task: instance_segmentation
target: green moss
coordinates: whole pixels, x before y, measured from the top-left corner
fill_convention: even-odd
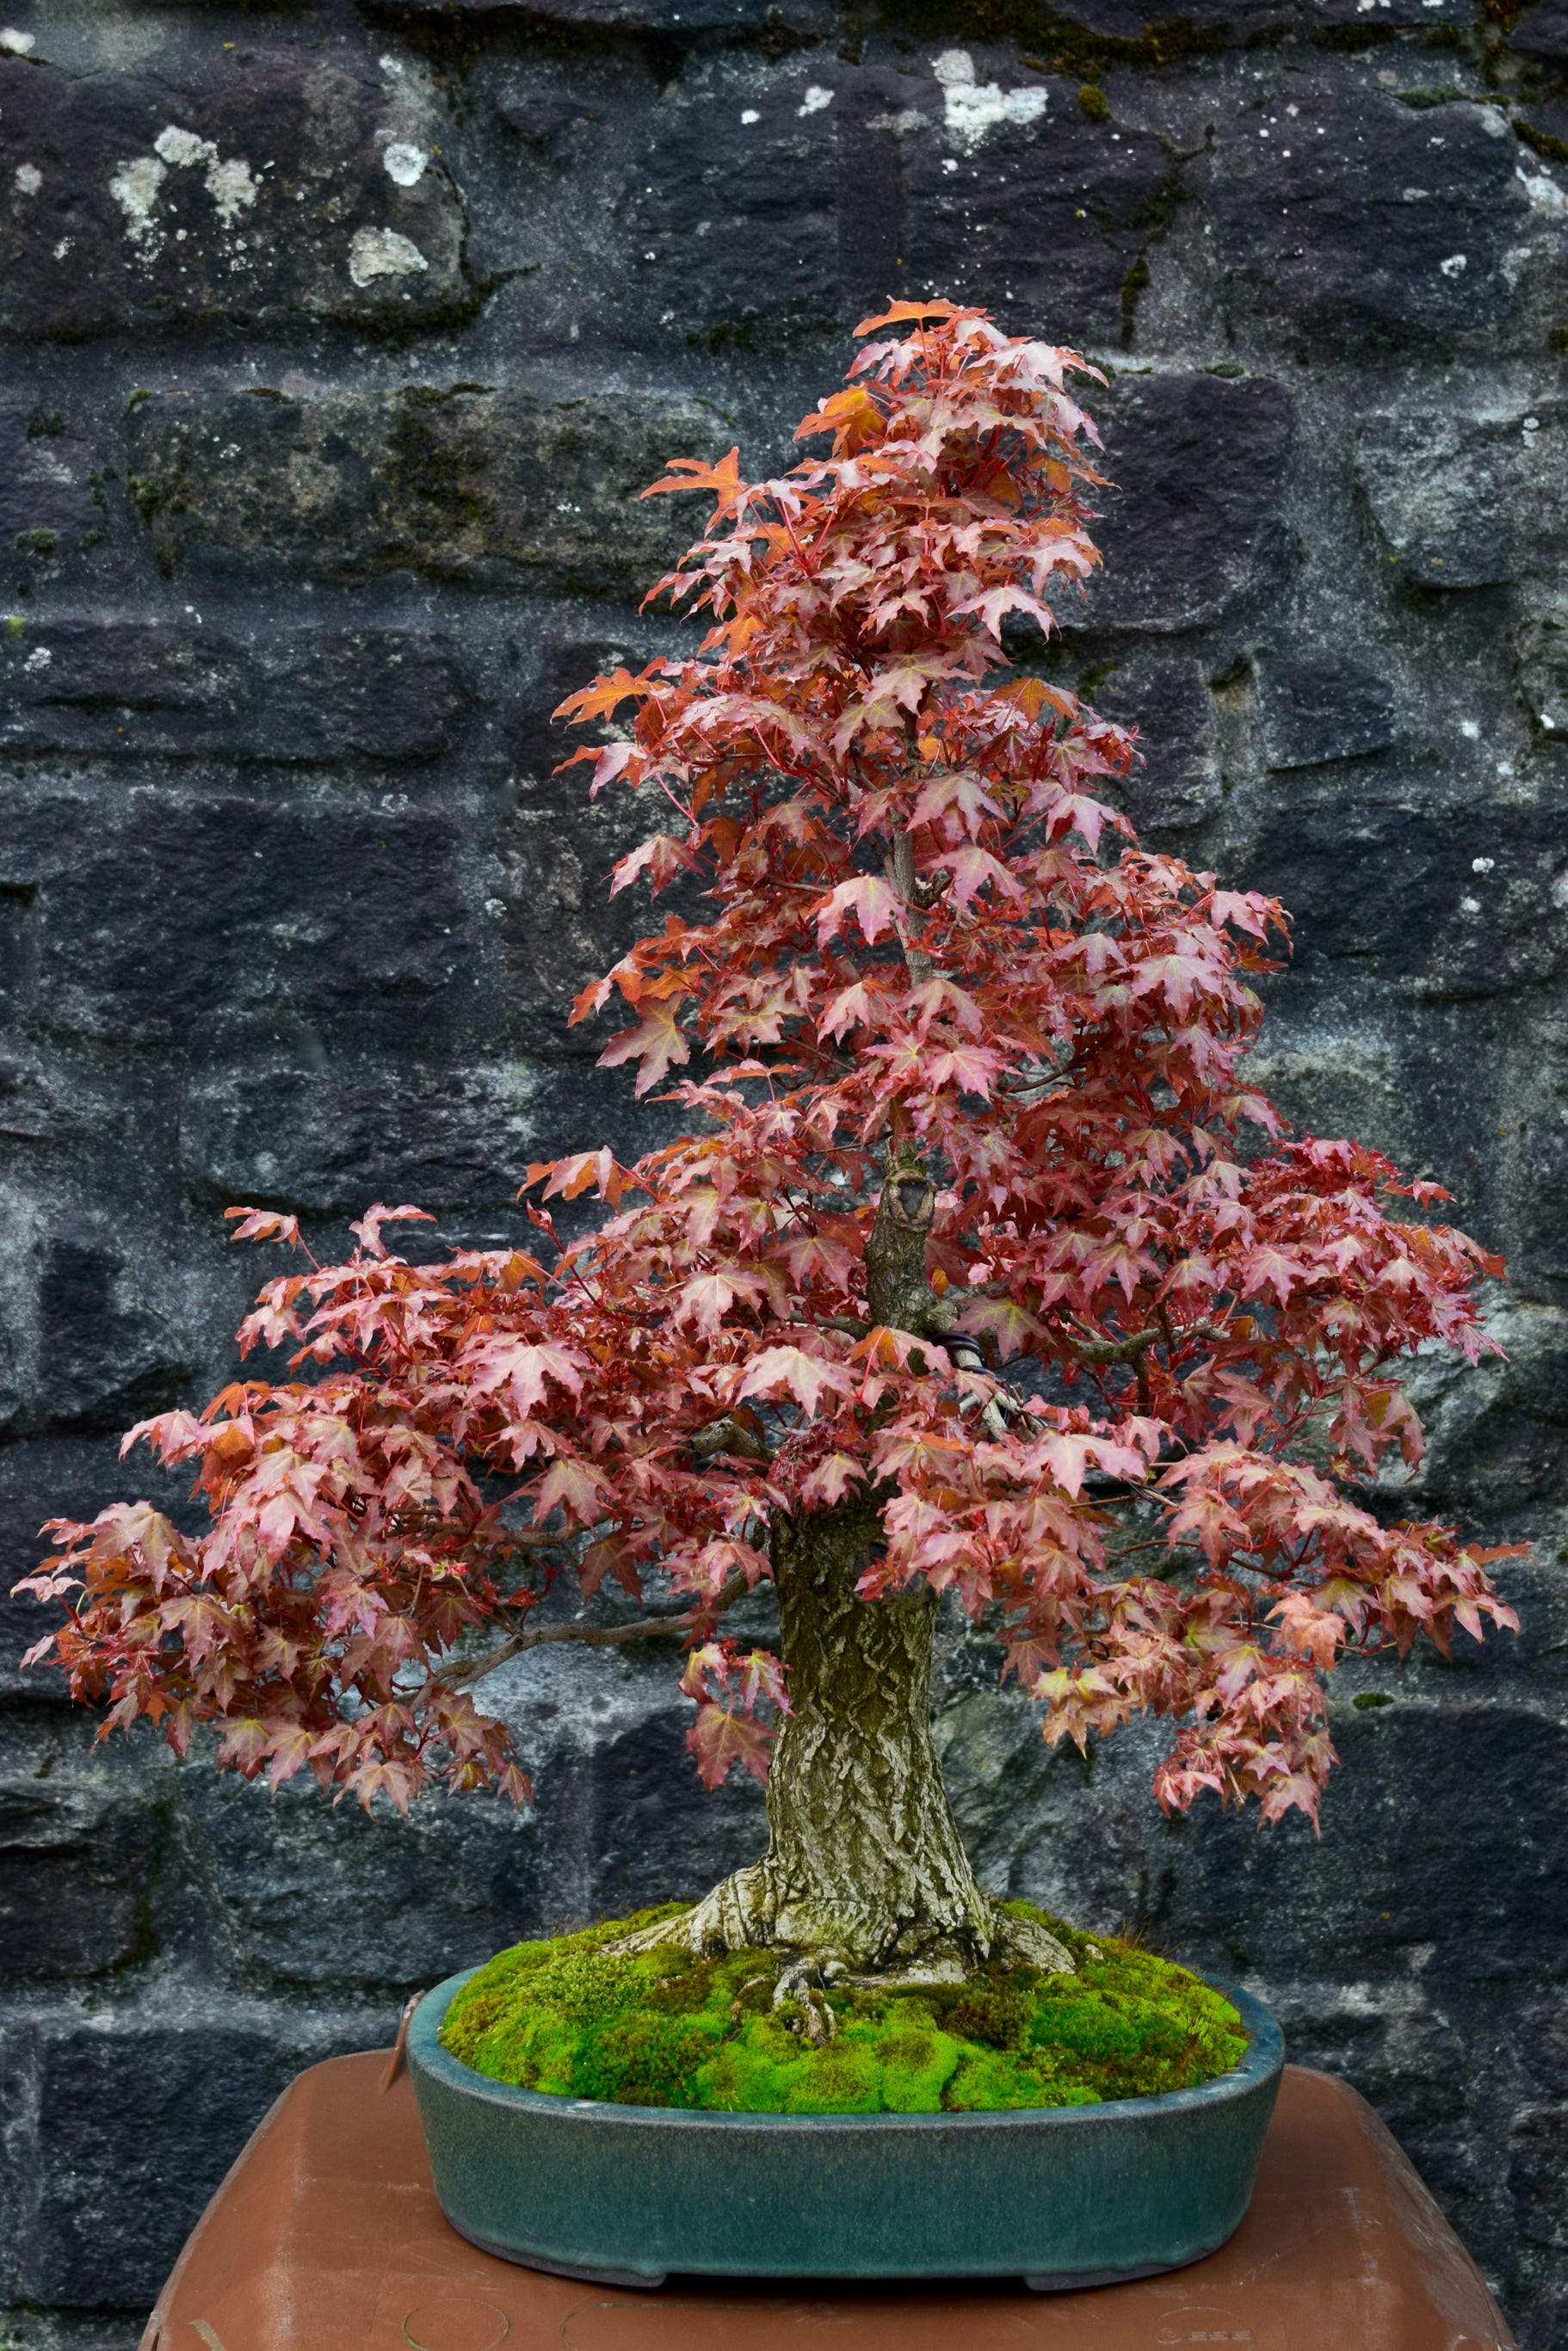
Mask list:
[[[966,1984],[884,1991],[834,1989],[838,2035],[822,2049],[808,2045],[771,2007],[774,1972],[763,1953],[701,1959],[672,1950],[624,1955],[605,1946],[667,1912],[651,1912],[505,1951],[475,1976],[449,2009],[441,2037],[450,2053],[490,2078],[562,2096],[674,2107],[790,2114],[963,2111],[1079,2105],[1193,2086],[1239,2064],[1248,2043],[1237,2012],[1223,1997],[1173,1963],[1113,1938],[1092,1940],[1047,1919],[1078,1960],[1075,1976],[1045,1976],[1027,1968],[983,1970]],[[1005,1908],[1040,1918],[1025,1905]]]

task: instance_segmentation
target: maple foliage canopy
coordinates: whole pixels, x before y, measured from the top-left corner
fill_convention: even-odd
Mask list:
[[[1330,1762],[1323,1679],[1338,1657],[1515,1621],[1453,1528],[1375,1516],[1364,1483],[1391,1451],[1415,1465],[1423,1438],[1399,1373],[1418,1347],[1484,1350],[1473,1285],[1499,1265],[1463,1234],[1420,1220],[1443,1193],[1354,1143],[1295,1139],[1245,1074],[1261,1009],[1250,984],[1284,943],[1280,906],[1142,847],[1110,801],[1135,747],[1070,693],[1012,671],[1000,632],[1014,618],[1046,631],[1099,560],[1087,529],[1098,436],[1068,384],[1092,373],[1074,353],[1004,335],[979,310],[903,303],[870,323],[846,387],[803,421],[799,438],[831,444],[775,481],[683,459],[653,490],[710,493],[708,533],[655,591],[711,623],[700,652],[601,678],[562,707],[577,722],[617,721],[620,739],[579,751],[597,790],[634,788],[665,814],[612,882],[700,884],[708,919],[669,918],[578,1001],[580,1019],[621,1000],[629,1021],[602,1057],[678,1100],[692,1133],[627,1167],[594,1150],[528,1171],[540,1196],[602,1200],[598,1228],[563,1245],[540,1206],[536,1247],[413,1264],[389,1250],[382,1228],[413,1208],[370,1210],[350,1259],[270,1281],[241,1342],[296,1347],[293,1380],[231,1384],[200,1415],[171,1411],[138,1428],[166,1464],[193,1464],[212,1526],[191,1538],[146,1503],[52,1527],[59,1547],[27,1589],[76,1600],[51,1647],[112,1727],[147,1716],[182,1752],[200,1721],[219,1723],[223,1764],[406,1800],[427,1782],[528,1793],[507,1727],[474,1703],[480,1672],[543,1641],[682,1635],[698,1766],[714,1785],[738,1763],[761,1774],[785,1687],[778,1660],[723,1638],[725,1607],[769,1574],[768,1522],[877,1496],[883,1531],[861,1583],[868,1601],[924,1584],[993,1629],[1053,1741],[1097,1735],[1147,1709],[1176,1726],[1155,1792],[1168,1809],[1203,1792],[1313,1816]],[[936,1189],[926,1264],[948,1326],[940,1339],[868,1323],[865,1249],[884,1182]],[[558,1619],[540,1601],[569,1574],[590,1604],[607,1576],[651,1613]],[[298,1240],[292,1218],[247,1210],[236,1237]]]

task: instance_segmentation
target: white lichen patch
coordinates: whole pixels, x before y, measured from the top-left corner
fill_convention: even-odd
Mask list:
[[[798,116],[804,118],[824,110],[832,104],[834,94],[833,89],[816,84],[807,86],[801,103],[797,110]]]
[[[156,153],[167,165],[186,167],[216,160],[218,151],[213,142],[202,140],[197,134],[181,126],[168,125],[153,142]]]
[[[158,196],[166,175],[164,163],[154,154],[123,161],[110,182],[110,193],[124,214],[128,235],[145,252],[156,251],[160,242],[155,215]]]
[[[423,255],[408,238],[391,229],[366,227],[357,232],[351,241],[349,258],[350,274],[355,286],[364,287],[377,279],[407,276],[426,271],[429,266]]]
[[[9,27],[0,29],[0,51],[24,57],[32,53],[36,47],[36,36]]]
[[[1446,257],[1438,265],[1440,273],[1451,279],[1458,278],[1468,268],[1468,256],[1461,253]]]
[[[255,205],[259,188],[245,159],[233,158],[214,162],[206,172],[204,184],[225,227],[233,227],[240,214]]]
[[[934,61],[934,75],[943,87],[946,129],[950,138],[971,151],[992,131],[1009,124],[1027,124],[1040,120],[1046,112],[1046,93],[1039,88],[1018,87],[1005,92],[998,82],[978,83],[971,56],[967,50],[952,49],[940,53]]]
[[[42,175],[37,167],[30,163],[24,163],[16,167],[14,177],[16,187],[25,194],[30,195],[37,194],[42,187]]]
[[[389,176],[400,186],[411,187],[417,183],[426,168],[430,158],[424,150],[410,142],[398,141],[388,145],[383,155],[383,166]]]
[[[255,205],[259,190],[248,162],[239,158],[222,159],[216,144],[185,127],[170,124],[159,135],[153,144],[157,157],[168,167],[191,169],[204,166],[204,184],[225,228],[232,229],[242,213]]]
[[[1531,205],[1546,214],[1561,215],[1568,209],[1568,197],[1555,181],[1542,172],[1529,172],[1519,166],[1517,175]]]

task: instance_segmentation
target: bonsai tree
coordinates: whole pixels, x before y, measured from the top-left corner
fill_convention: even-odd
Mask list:
[[[1004,335],[976,308],[896,304],[799,435],[830,446],[775,481],[683,459],[648,493],[710,492],[708,532],[655,591],[712,623],[698,653],[601,678],[562,706],[580,725],[616,718],[616,739],[579,751],[595,790],[640,789],[664,820],[612,882],[701,884],[709,918],[671,915],[577,1002],[580,1019],[620,999],[630,1019],[601,1057],[680,1105],[688,1133],[627,1168],[599,1149],[528,1170],[536,1247],[413,1262],[389,1249],[385,1228],[418,1209],[371,1207],[346,1263],[308,1265],[267,1284],[240,1343],[293,1346],[292,1379],[245,1382],[134,1429],[167,1465],[193,1464],[212,1523],[192,1537],[144,1501],[51,1527],[58,1549],[24,1588],[73,1606],[46,1641],[109,1729],[146,1717],[183,1755],[199,1724],[217,1725],[219,1765],[406,1804],[427,1786],[530,1795],[509,1730],[471,1695],[489,1671],[544,1644],[682,1644],[696,1769],[715,1787],[737,1765],[766,1780],[769,1841],[764,1855],[641,1937],[704,1951],[768,1946],[801,1987],[851,1971],[943,1979],[1009,1952],[1046,1969],[1072,1963],[1042,1926],[1001,1913],[977,1881],[950,1811],[928,1721],[934,1625],[947,1593],[1040,1705],[1045,1739],[1081,1746],[1149,1711],[1173,1726],[1154,1791],[1167,1810],[1214,1796],[1313,1818],[1331,1762],[1324,1683],[1336,1662],[1515,1621],[1453,1527],[1378,1514],[1366,1487],[1388,1455],[1417,1463],[1423,1437],[1399,1374],[1417,1349],[1484,1350],[1474,1285],[1499,1262],[1425,1212],[1448,1196],[1354,1142],[1295,1139],[1245,1074],[1282,910],[1140,845],[1112,795],[1136,755],[1132,737],[1009,659],[1003,624],[1041,632],[1093,570],[1094,429],[1067,387],[1093,372],[1072,352]],[[779,1654],[726,1637],[731,1605],[769,1581],[778,1595]],[[236,1237],[300,1243],[294,1217],[235,1208]],[[600,1199],[599,1224],[562,1242],[544,1201]],[[544,1604],[573,1579],[579,1613]]]

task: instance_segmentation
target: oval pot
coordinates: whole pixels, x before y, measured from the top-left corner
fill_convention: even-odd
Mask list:
[[[612,2283],[658,2286],[672,2273],[797,2278],[1019,2276],[1046,2291],[1158,2274],[1204,2257],[1230,2236],[1245,2214],[1285,2054],[1281,2029],[1260,2001],[1226,1985],[1251,2039],[1240,2066],[1197,2088],[1086,2106],[953,2114],[797,2116],[683,2110],[567,2099],[495,2083],[448,2054],[437,2039],[448,2005],[476,1970],[439,1984],[415,2010],[406,2044],[437,2197],[451,2225],[483,2250],[530,2266]]]

